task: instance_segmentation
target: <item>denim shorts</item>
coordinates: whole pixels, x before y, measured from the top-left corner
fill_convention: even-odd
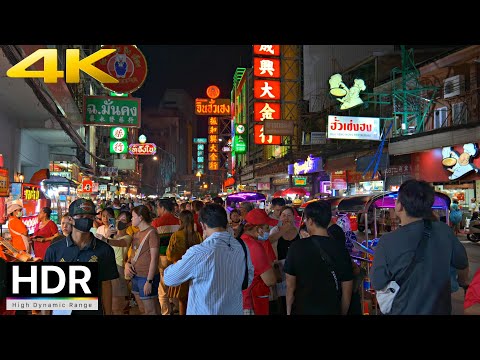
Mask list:
[[[143,300],[154,298],[158,298],[158,289],[160,281],[160,275],[159,273],[154,276],[152,286],[152,290],[151,292],[147,297],[144,293],[144,286],[148,278],[144,277],[134,276],[131,281],[132,283],[132,293],[137,294],[138,294],[140,299]]]

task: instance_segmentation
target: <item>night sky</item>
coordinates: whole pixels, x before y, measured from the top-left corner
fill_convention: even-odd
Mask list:
[[[217,85],[220,89],[220,98],[229,98],[232,86],[234,73],[237,67],[252,67],[252,45],[137,45],[147,59],[148,68],[147,79],[141,88],[132,95],[142,99],[142,108],[149,108],[158,106],[165,90],[169,88],[176,89],[185,89],[193,98],[206,97],[206,90],[209,85]]]

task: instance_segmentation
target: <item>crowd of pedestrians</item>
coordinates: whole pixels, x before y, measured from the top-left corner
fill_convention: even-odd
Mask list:
[[[309,203],[304,209],[300,225],[295,220],[296,211],[281,198],[272,199],[269,211],[257,207],[251,202],[243,202],[236,208],[227,210],[222,198],[218,197],[207,203],[199,200],[178,204],[174,199],[164,198],[135,204],[117,199],[95,205],[91,200],[78,199],[70,204],[68,213],[61,218],[61,232],[50,219],[51,211],[48,207],[41,210],[35,230],[31,237],[17,214],[21,212],[21,206],[13,203],[8,205],[9,227],[13,245],[49,262],[97,261],[99,266],[99,315],[125,315],[135,313],[150,315],[362,315],[361,297],[363,273],[351,256],[352,245],[357,239],[342,219],[335,224],[330,203],[321,200]],[[372,288],[380,291],[391,281],[397,279],[414,259],[414,268],[396,296],[390,314],[451,314],[451,292],[455,280],[466,290],[465,314],[480,314],[480,271],[469,281],[469,265],[465,249],[449,226],[432,218],[433,188],[423,181],[407,180],[399,189],[395,212],[401,223],[398,229],[383,234],[378,242],[370,272]],[[432,222],[431,236],[420,259],[414,257],[422,235],[424,219]],[[92,314],[92,311],[77,310],[58,314],[67,315]],[[58,313],[45,311],[46,315]]]

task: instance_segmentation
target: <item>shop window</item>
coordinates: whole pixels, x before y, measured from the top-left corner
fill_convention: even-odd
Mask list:
[[[443,108],[439,108],[435,109],[434,114],[434,129],[440,128],[446,126],[447,112],[447,107],[441,107]]]
[[[453,103],[452,110],[452,123],[453,125],[457,125],[466,124],[467,122],[467,117],[468,111],[466,104],[462,102],[454,104]]]

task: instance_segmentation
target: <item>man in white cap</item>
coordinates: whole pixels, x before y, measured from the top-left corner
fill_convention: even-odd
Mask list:
[[[22,209],[22,205],[17,202],[13,201],[8,203],[7,202],[8,225],[9,232],[11,236],[11,241],[13,246],[18,250],[23,250],[30,254],[31,246],[30,241],[28,237],[28,229],[21,219],[23,214]]]

